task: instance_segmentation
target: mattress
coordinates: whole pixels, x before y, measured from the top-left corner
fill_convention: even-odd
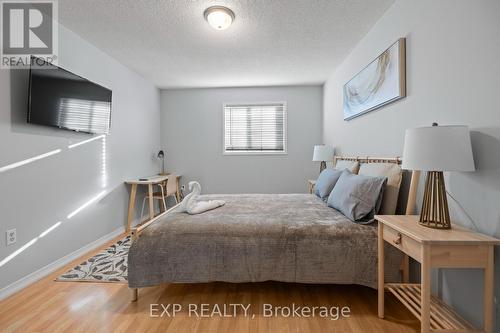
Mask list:
[[[332,284],[357,284],[375,288],[377,283],[377,225],[360,225],[352,222],[339,212],[327,206],[322,200],[311,194],[238,194],[234,195],[201,195],[197,200],[209,200],[218,199],[227,201],[224,206],[198,215],[190,215],[180,212],[171,212],[144,230],[130,248],[128,260],[128,281],[131,288],[151,286],[166,283],[196,283],[217,281],[232,282],[256,282],[272,280],[286,282]],[[396,249],[386,244],[385,262],[386,268],[386,281],[395,282],[400,279],[399,269],[402,257]]]

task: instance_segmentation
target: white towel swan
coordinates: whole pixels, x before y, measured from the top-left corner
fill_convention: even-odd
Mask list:
[[[196,197],[201,194],[201,185],[196,181],[192,181],[188,183],[188,187],[191,192],[185,197],[181,203],[180,208],[181,212],[186,212],[191,215],[203,213],[203,212],[217,208],[225,204],[225,201],[221,200],[196,201]]]

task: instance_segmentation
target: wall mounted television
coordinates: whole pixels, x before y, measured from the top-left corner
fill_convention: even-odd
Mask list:
[[[50,126],[80,132],[95,134],[109,134],[111,121],[111,113],[112,91],[66,70],[45,62],[41,59],[32,57],[29,78],[29,99],[27,123]]]

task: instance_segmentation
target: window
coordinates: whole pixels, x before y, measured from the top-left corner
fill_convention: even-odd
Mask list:
[[[224,154],[286,154],[286,105],[283,101],[279,103],[245,104],[224,104]]]

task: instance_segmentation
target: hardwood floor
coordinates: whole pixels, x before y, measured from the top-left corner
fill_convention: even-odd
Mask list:
[[[386,293],[386,320],[377,318],[377,290],[359,286],[341,285],[310,285],[269,282],[249,284],[210,283],[204,284],[167,284],[162,286],[140,289],[138,303],[129,302],[129,288],[125,284],[73,282],[54,282],[57,276],[90,256],[88,254],[0,303],[0,332],[187,332],[387,332],[419,332],[419,322],[390,295]],[[262,306],[270,303],[275,309],[280,306],[335,307],[350,307],[350,317],[333,320],[329,317],[320,317],[319,309],[314,317],[268,317]],[[221,308],[225,305],[232,311],[231,304],[250,304],[249,316],[245,317],[245,311],[239,307],[235,317],[198,318],[196,314],[201,315],[201,304],[207,304],[210,313],[217,304]],[[170,317],[165,314],[160,318],[163,308],[154,304],[179,304],[183,308],[174,316],[169,307]],[[150,317],[151,303],[153,305],[153,314],[160,317]],[[198,310],[189,312],[190,304]]]

